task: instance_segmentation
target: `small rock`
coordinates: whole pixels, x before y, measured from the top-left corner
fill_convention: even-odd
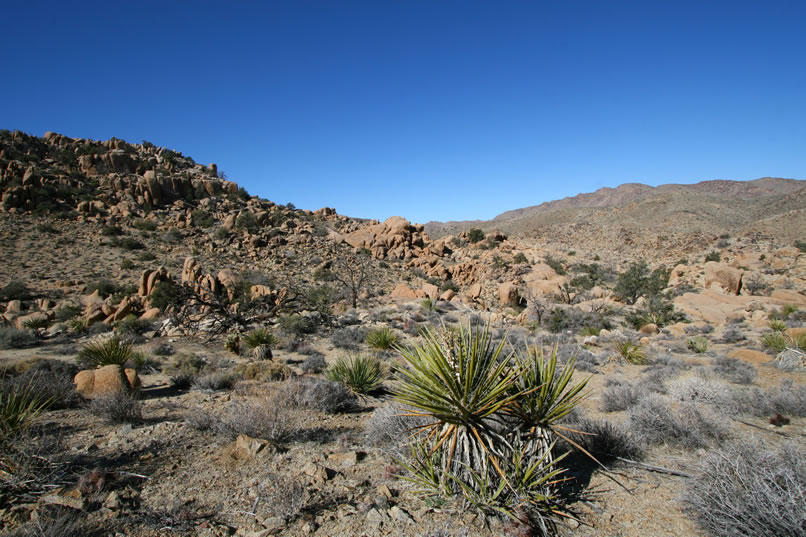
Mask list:
[[[397,506],[393,506],[390,510],[390,513],[392,517],[401,522],[408,524],[414,523],[414,519],[404,510]]]
[[[111,510],[119,510],[122,506],[122,502],[119,493],[116,491],[112,491],[106,498],[103,505],[107,508]]]

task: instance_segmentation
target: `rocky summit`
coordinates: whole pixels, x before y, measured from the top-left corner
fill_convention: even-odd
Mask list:
[[[771,499],[779,526],[768,535],[803,535],[803,504],[791,500],[806,489],[803,446],[806,426],[806,181],[773,178],[652,187],[628,184],[505,213],[490,221],[412,223],[402,215],[375,222],[341,215],[334,209],[302,210],[251,195],[210,165],[153,144],[0,131],[0,528],[0,535],[35,535],[33,528],[68,528],[58,535],[328,536],[333,535],[475,536],[552,534],[574,536],[707,535],[715,501],[737,500],[746,512],[765,513],[762,497]],[[725,460],[777,472],[775,483],[751,474],[758,489],[742,490]]]

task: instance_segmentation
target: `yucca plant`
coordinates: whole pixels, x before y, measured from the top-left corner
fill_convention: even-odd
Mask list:
[[[784,320],[776,319],[771,319],[768,324],[770,329],[774,332],[785,332],[788,328]]]
[[[242,341],[248,348],[252,350],[253,355],[256,360],[272,359],[271,347],[275,346],[277,342],[277,338],[265,327],[261,327],[250,332],[242,337]]]
[[[380,361],[374,356],[355,355],[348,358],[341,358],[324,373],[328,380],[342,383],[352,392],[358,395],[366,395],[378,389],[387,375]]]
[[[522,356],[504,353],[506,339],[493,346],[488,328],[461,326],[458,331],[423,331],[423,344],[400,351],[409,367],[398,369],[394,391],[398,401],[415,409],[410,415],[427,418],[429,423],[416,431],[409,460],[402,462],[411,475],[407,478],[430,493],[449,498],[457,494],[486,515],[503,514],[522,520],[523,511],[531,512],[532,520],[545,534],[552,514],[561,510],[555,499],[555,484],[561,471],[552,457],[556,420],[568,414],[579,401],[584,384],[570,386],[573,369],[573,360],[558,374],[556,367],[556,351],[547,361],[541,351]]]
[[[643,348],[638,344],[630,340],[624,340],[615,344],[615,348],[619,355],[631,364],[642,365],[646,364],[646,354]]]
[[[108,365],[117,365],[122,366],[131,358],[132,352],[132,345],[130,342],[122,341],[119,337],[115,336],[106,340],[91,342],[84,346],[78,353],[77,360],[82,366],[89,367],[100,367]]]
[[[782,332],[774,331],[763,335],[760,339],[760,341],[764,347],[771,349],[777,353],[781,352],[789,346],[791,342]]]
[[[397,336],[391,328],[387,326],[384,326],[379,328],[372,330],[367,334],[366,341],[372,348],[379,350],[387,350],[391,348],[396,344],[398,340]]]
[[[6,378],[0,379],[0,440],[6,440],[10,436],[27,427],[29,423],[50,405],[51,401],[42,395],[36,388],[35,377],[31,377],[27,383],[15,382]]]

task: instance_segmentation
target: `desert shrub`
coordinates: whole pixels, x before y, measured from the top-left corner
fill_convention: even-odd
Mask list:
[[[379,388],[386,376],[383,365],[376,357],[359,354],[337,360],[325,373],[326,377],[330,380],[344,384],[349,390],[358,395],[367,395]]]
[[[472,228],[468,230],[467,236],[469,243],[476,243],[482,241],[485,237],[485,233],[481,229],[477,228]]]
[[[193,227],[206,228],[211,227],[214,223],[214,219],[212,215],[208,212],[202,209],[194,209],[191,213],[191,224]]]
[[[558,275],[563,275],[567,274],[567,273],[564,267],[564,260],[556,259],[549,255],[544,258],[544,263],[554,270]]]
[[[759,296],[765,294],[769,287],[762,276],[758,273],[754,273],[749,277],[743,280],[743,289],[747,291],[752,296]]]
[[[686,377],[669,380],[666,384],[668,395],[674,399],[685,402],[699,402],[716,406],[724,410],[728,409],[732,400],[732,393],[728,385],[721,381],[717,381],[694,376],[686,376]]]
[[[637,404],[643,399],[649,396],[648,390],[640,384],[627,382],[619,379],[608,379],[606,386],[601,394],[601,410],[604,412],[612,412],[628,410]]]
[[[72,305],[69,305],[56,309],[54,316],[54,322],[66,322],[81,314],[82,312],[82,308]]]
[[[698,523],[708,534],[717,537],[793,537],[806,535],[806,454],[802,446],[789,441],[775,449],[756,440],[732,443],[710,453],[700,461],[698,475],[688,482],[685,500]]]
[[[30,291],[26,286],[26,285],[19,281],[12,281],[0,289],[0,301],[23,300],[29,300],[32,296]]]
[[[220,411],[205,418],[191,418],[191,423],[203,428],[206,422],[208,428],[219,434],[223,434],[232,437],[243,434],[256,438],[264,439],[275,444],[280,444],[290,439],[299,430],[298,419],[292,406],[284,398],[278,397],[274,392],[266,396],[236,400],[231,402]]]
[[[785,332],[788,328],[785,321],[778,319],[770,319],[768,323],[769,328],[774,332]]]
[[[86,367],[100,367],[108,365],[124,365],[131,357],[132,351],[132,347],[131,343],[125,342],[116,336],[108,339],[91,342],[84,346],[79,352],[77,356],[78,363]]]
[[[172,375],[186,374],[192,376],[198,375],[203,370],[208,370],[212,369],[205,358],[195,354],[183,353],[175,356],[171,362],[165,369],[165,373]]]
[[[178,243],[182,241],[184,237],[182,233],[179,229],[173,227],[164,233],[162,237],[165,242],[172,243]]]
[[[98,535],[98,532],[90,528],[86,521],[81,519],[81,515],[72,509],[56,505],[43,504],[37,508],[35,520],[29,521],[3,533],[3,537],[66,537]]]
[[[30,367],[16,377],[6,380],[19,384],[26,384],[31,391],[37,394],[40,399],[48,401],[48,408],[56,409],[73,407],[78,403],[79,397],[74,388],[73,380],[79,369],[73,364],[59,360],[51,359],[35,360]]]
[[[757,373],[756,369],[752,364],[736,359],[724,357],[716,357],[710,366],[713,373],[724,379],[736,384],[751,384],[755,378]]]
[[[797,248],[802,252],[806,253],[806,241],[800,240],[796,240],[794,244],[796,248]]]
[[[311,374],[317,374],[322,372],[327,366],[325,358],[321,353],[315,353],[308,356],[300,366],[303,372]]]
[[[289,315],[283,315],[278,318],[278,322],[280,326],[284,331],[297,337],[315,332],[316,328],[316,324],[309,318],[298,314],[293,314]]]
[[[173,355],[175,351],[173,346],[167,342],[153,342],[149,347],[149,352],[156,356],[169,356]]]
[[[623,425],[614,423],[608,420],[583,418],[565,425],[567,428],[573,430],[568,436],[576,445],[567,442],[562,445],[567,450],[575,450],[579,446],[601,463],[606,464],[620,458],[639,460],[644,456],[644,448],[640,441]]]
[[[196,378],[196,374],[192,374],[187,372],[177,372],[169,376],[169,379],[171,387],[177,390],[186,390],[191,388]]]
[[[247,380],[255,380],[264,382],[269,381],[285,380],[294,376],[294,372],[286,365],[268,360],[253,362],[246,364],[239,364],[235,369],[236,374]]]
[[[16,328],[0,326],[0,349],[5,349],[22,348],[34,345],[38,342],[37,337],[29,331],[24,331],[16,329]]]
[[[774,331],[763,335],[760,339],[761,344],[766,348],[776,352],[782,352],[787,346],[788,342],[786,337],[782,332]]]
[[[595,372],[600,364],[600,361],[596,355],[577,344],[572,344],[558,345],[557,355],[557,359],[559,363],[563,364],[572,359],[575,359],[575,366],[578,371]]]
[[[725,438],[727,434],[722,424],[708,414],[703,412],[694,403],[683,403],[678,410],[674,410],[671,405],[659,396],[652,396],[643,399],[629,411],[629,423],[632,430],[644,441],[651,445],[666,444],[687,449],[693,449],[705,447],[712,442],[718,442]]]
[[[256,231],[259,227],[257,219],[253,213],[249,211],[242,211],[236,218],[234,226],[235,229],[244,230],[251,232]]]
[[[630,305],[635,304],[638,299],[642,296],[654,296],[659,294],[665,288],[669,278],[669,273],[662,267],[650,272],[647,263],[643,261],[636,263],[632,263],[629,268],[618,276],[614,291],[623,301]]]
[[[304,482],[297,477],[278,474],[269,474],[266,479],[258,488],[260,496],[264,501],[270,515],[281,518],[288,523],[296,519],[302,512],[307,502],[309,494]]]
[[[687,348],[692,351],[696,353],[701,354],[706,352],[708,348],[708,341],[705,337],[701,336],[697,336],[688,340],[687,344]]]
[[[359,349],[361,344],[365,341],[369,331],[367,327],[363,326],[352,326],[336,330],[330,338],[330,342],[337,348],[355,351]]]
[[[147,231],[151,232],[156,230],[158,226],[157,222],[152,220],[138,219],[133,222],[133,226],[137,229],[143,231]]]
[[[89,412],[109,423],[134,423],[139,422],[142,418],[142,406],[140,402],[130,395],[124,392],[120,392],[112,395],[106,395],[95,398],[89,403],[88,408]]]
[[[547,320],[545,318],[545,326],[551,333],[558,333],[567,331],[576,333],[580,332],[584,329],[592,330],[611,329],[613,327],[607,315],[603,313],[587,312],[581,310],[574,307],[560,306],[556,306],[550,310]]]
[[[87,294],[91,294],[97,291],[100,296],[107,297],[112,295],[119,291],[119,285],[109,279],[99,279],[99,280],[89,283],[85,287],[85,291]]]
[[[417,411],[410,407],[394,403],[390,403],[375,409],[367,422],[365,428],[365,434],[368,445],[386,450],[399,458],[404,457],[410,450],[410,442],[417,432],[417,428],[428,424],[427,418],[423,416],[412,415]]]
[[[512,360],[502,355],[505,341],[493,348],[489,330],[459,328],[458,333],[447,331],[437,334],[427,330],[423,335],[424,343],[401,352],[409,367],[398,369],[397,400],[418,410],[414,413],[429,420],[413,443],[406,467],[416,484],[448,500],[457,494],[484,515],[505,514],[515,517],[513,510],[527,508],[532,525],[544,533],[549,533],[552,515],[562,509],[555,495],[554,479],[559,472],[552,454],[556,422],[570,413],[582,397],[585,382],[574,385],[570,383],[574,368],[573,359],[557,372],[556,350],[547,357],[539,350],[514,355]]]
[[[145,248],[145,245],[141,242],[131,237],[120,237],[122,238],[114,237],[110,242],[111,245],[118,248],[129,251],[137,250],[141,250]]]
[[[719,252],[717,251],[712,251],[706,255],[704,259],[705,262],[720,262],[721,260],[721,256]]]
[[[732,325],[723,330],[721,342],[726,344],[730,344],[745,340],[746,336],[744,335],[740,326]]]
[[[639,344],[627,339],[615,343],[615,350],[623,359],[629,363],[639,365],[644,365],[646,362],[646,352]]]
[[[398,339],[393,329],[387,326],[383,326],[372,330],[367,334],[366,339],[367,344],[371,347],[378,350],[387,350],[392,348],[396,344]]]
[[[300,377],[287,380],[278,391],[278,397],[281,397],[293,406],[307,408],[331,414],[348,411],[357,406],[357,396],[342,383],[308,377]]]
[[[513,262],[517,264],[526,264],[529,262],[524,253],[522,252],[518,252],[513,258]]]
[[[661,294],[657,294],[648,297],[642,306],[626,314],[625,319],[626,324],[637,330],[646,324],[651,323],[661,327],[674,323],[687,320],[685,314],[675,310],[673,302],[666,296]]]
[[[130,314],[116,324],[115,328],[118,334],[123,338],[129,338],[142,335],[149,331],[153,330],[154,326],[151,320],[137,318],[135,315]]]
[[[196,376],[191,383],[191,387],[196,390],[210,392],[230,389],[234,386],[238,379],[237,375],[229,372],[218,371]]]
[[[806,416],[806,386],[795,385],[791,379],[783,379],[779,386],[763,390],[756,388],[748,389],[734,392],[734,399],[736,407],[745,413],[759,417],[768,417],[778,413],[787,416]]]
[[[119,226],[111,225],[104,225],[101,229],[101,233],[103,236],[114,237],[120,236],[124,233],[123,229]]]

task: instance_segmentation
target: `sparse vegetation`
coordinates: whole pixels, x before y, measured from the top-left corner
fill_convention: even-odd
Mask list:
[[[142,406],[140,402],[130,394],[123,392],[97,397],[90,402],[88,406],[90,413],[110,423],[138,423],[142,418]]]
[[[630,340],[623,340],[615,343],[615,350],[623,359],[629,363],[639,365],[644,365],[646,362],[646,352],[640,345]]]
[[[697,336],[688,340],[687,345],[688,349],[695,353],[700,354],[707,352],[708,348],[708,341],[705,337],[701,336]]]
[[[776,449],[755,440],[732,443],[710,453],[700,461],[698,476],[688,482],[685,500],[698,523],[710,535],[717,537],[736,537],[757,536],[794,537],[803,535],[806,525],[806,462],[802,446],[791,442],[785,443]]]
[[[383,326],[370,331],[367,335],[366,341],[369,346],[377,350],[390,350],[397,342],[398,338],[392,329],[387,326]]]

